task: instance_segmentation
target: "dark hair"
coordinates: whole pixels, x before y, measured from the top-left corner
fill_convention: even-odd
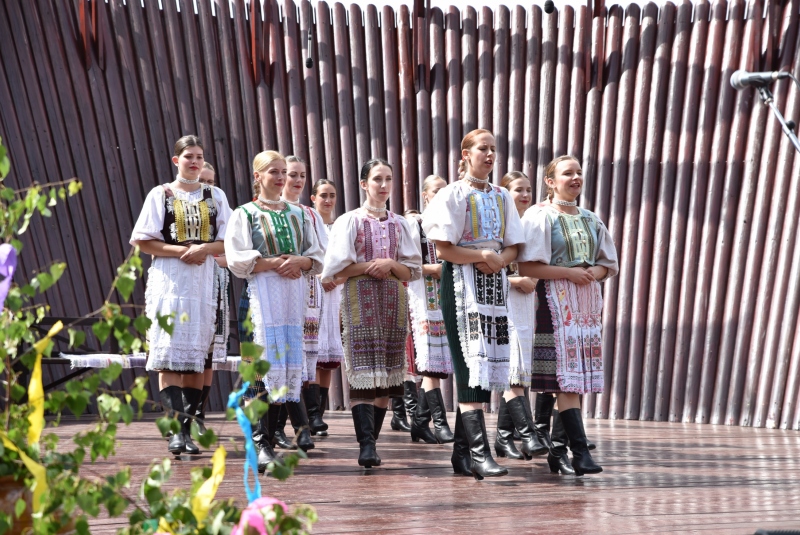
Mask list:
[[[186,135],[177,140],[174,146],[173,151],[174,156],[179,156],[189,147],[198,147],[204,150],[202,142],[198,136],[194,135]]]
[[[378,158],[374,158],[364,163],[361,169],[359,181],[364,182],[367,180],[369,173],[374,167],[381,165],[387,166],[392,171],[392,167],[386,159]]]
[[[311,194],[312,195],[316,196],[318,191],[319,186],[328,185],[332,186],[335,191],[336,187],[335,185],[332,181],[325,179],[319,179],[314,183],[312,187]]]
[[[502,179],[501,178],[500,186],[507,189],[511,182],[515,181],[515,180],[523,178],[528,179],[527,175],[520,171],[512,171],[504,175]]]

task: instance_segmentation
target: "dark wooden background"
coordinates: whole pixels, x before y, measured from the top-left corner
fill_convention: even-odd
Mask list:
[[[340,185],[339,214],[358,205],[357,173],[360,163],[376,155],[388,158],[395,170],[392,210],[417,206],[420,180],[431,172],[455,180],[461,136],[477,126],[495,131],[499,153],[494,180],[510,170],[523,170],[541,187],[542,167],[555,155],[571,153],[583,160],[586,182],[582,203],[607,222],[621,254],[621,275],[605,284],[606,394],[586,397],[586,413],[599,418],[661,420],[800,429],[800,316],[800,276],[798,219],[800,161],[754,90],[734,91],[728,81],[735,69],[800,71],[799,1],[724,0],[602,7],[564,8],[549,16],[537,5],[473,9],[384,8],[267,1],[264,9],[240,0],[219,2],[178,0],[153,1],[11,0],[0,5],[0,132],[12,158],[11,185],[80,177],[85,190],[31,226],[21,258],[20,281],[57,258],[70,264],[64,280],[47,294],[54,315],[79,316],[99,307],[128,248],[131,230],[148,189],[172,179],[171,146],[180,135],[198,133],[232,206],[250,199],[250,161],[258,151],[270,148],[308,160],[311,179],[328,178]],[[799,92],[788,79],[773,84],[777,103],[789,118],[798,119]],[[144,302],[141,284],[134,299]]]

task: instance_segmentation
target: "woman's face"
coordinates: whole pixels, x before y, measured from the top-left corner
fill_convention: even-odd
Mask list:
[[[215,172],[207,168],[203,168],[200,173],[199,178],[200,183],[210,186],[215,186]]]
[[[383,206],[388,199],[391,191],[392,175],[392,170],[386,165],[378,164],[369,171],[366,181],[360,182],[361,188],[365,190],[368,204],[375,206]]]
[[[298,200],[305,186],[306,180],[306,168],[304,164],[299,162],[289,162],[287,165],[287,179],[283,189],[283,194],[285,198],[294,201]]]
[[[508,184],[507,188],[515,204],[517,210],[520,215],[530,206],[532,199],[532,188],[529,179],[525,178],[517,178]]]
[[[178,156],[173,156],[172,161],[178,168],[178,174],[184,178],[191,180],[199,178],[200,173],[203,168],[204,160],[204,153],[203,149],[197,146],[189,146]]]
[[[422,193],[422,197],[425,205],[427,205],[441,189],[443,189],[447,184],[444,180],[440,178],[431,182],[428,186]]]
[[[254,173],[255,180],[259,182],[260,186],[261,196],[267,199],[273,200],[277,200],[280,196],[287,181],[287,165],[285,160],[274,160],[263,169]]]
[[[331,184],[325,184],[318,187],[316,195],[312,195],[311,199],[320,215],[327,215],[332,213],[336,204],[336,190]]]
[[[496,155],[495,137],[490,133],[481,133],[475,137],[475,142],[472,147],[466,150],[462,151],[462,157],[465,159],[467,167],[467,173],[476,178],[483,179],[487,178],[492,171]]]
[[[575,201],[582,191],[583,182],[582,171],[579,163],[573,160],[565,160],[558,163],[556,167],[552,178],[547,177],[547,183],[554,192],[554,198],[569,201]]]

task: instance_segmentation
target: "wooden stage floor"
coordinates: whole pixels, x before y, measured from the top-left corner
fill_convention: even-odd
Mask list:
[[[505,477],[478,481],[453,474],[449,462],[451,446],[412,444],[408,435],[389,429],[390,412],[377,446],[384,465],[367,473],[356,465],[358,450],[349,413],[331,411],[324,416],[331,427],[330,436],[317,439],[317,447],[286,483],[262,476],[262,493],[293,503],[313,504],[320,516],[313,533],[603,533],[616,534],[663,533],[725,533],[752,534],[758,529],[800,529],[800,433],[794,431],[631,421],[586,420],[587,435],[598,444],[594,454],[605,470],[602,474],[577,478],[550,474],[543,457],[529,462],[500,460],[511,472]],[[152,417],[121,430],[117,456],[95,467],[100,474],[118,463],[131,465],[136,490],[152,460],[167,453],[165,440],[159,438]],[[227,475],[217,496],[244,499],[242,476],[243,456],[228,445]],[[210,461],[210,453],[175,461],[172,486],[188,482],[188,469]],[[236,424],[217,414],[210,417],[213,427],[225,437],[235,436],[240,449],[242,444]],[[125,520],[99,519],[93,521],[92,533],[113,533]],[[82,421],[64,421],[56,432],[65,439],[85,425]],[[493,439],[494,415],[487,415],[487,423]],[[447,414],[452,424],[454,413]]]

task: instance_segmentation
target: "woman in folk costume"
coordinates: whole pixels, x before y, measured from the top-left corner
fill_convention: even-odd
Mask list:
[[[367,468],[382,464],[375,447],[387,409],[389,398],[401,396],[406,369],[405,344],[408,328],[408,297],[403,281],[412,281],[421,277],[421,258],[412,237],[408,222],[400,216],[387,211],[386,204],[391,190],[392,168],[384,159],[373,159],[363,164],[360,175],[360,185],[367,195],[364,205],[339,217],[332,227],[322,275],[323,283],[330,283],[336,278],[347,278],[343,288],[342,312],[345,367],[350,387],[351,409],[360,450],[358,464]]]
[[[599,473],[603,469],[593,461],[589,451],[580,408],[580,394],[603,392],[604,384],[601,338],[602,291],[599,283],[619,272],[617,253],[611,236],[602,221],[591,211],[578,207],[576,199],[582,191],[583,179],[579,160],[570,156],[560,156],[546,165],[544,178],[549,200],[538,209],[527,212],[523,218],[525,242],[518,259],[521,275],[539,279],[536,289],[537,305],[531,390],[556,394],[562,423],[573,453],[572,467],[577,475]],[[558,472],[561,454],[552,451],[547,458],[552,472]]]
[[[308,289],[306,274],[320,272],[323,255],[312,222],[302,209],[282,200],[280,196],[287,179],[287,165],[283,156],[274,151],[264,151],[255,157],[253,163],[254,176],[259,185],[259,194],[257,200],[238,207],[232,215],[225,241],[225,251],[229,267],[236,277],[247,279],[254,342],[265,349],[261,358],[268,360],[271,368],[256,389],[268,392],[286,386],[287,392],[271,404],[268,413],[262,417],[253,434],[258,450],[258,470],[263,473],[268,465],[275,457],[270,441],[284,402],[300,402],[303,373],[303,337]]]
[[[156,187],[149,192],[130,239],[131,245],[138,245],[141,251],[154,257],[148,275],[145,295],[146,305],[145,314],[152,323],[147,335],[149,349],[146,370],[159,372],[160,400],[166,411],[180,413],[181,431],[170,436],[168,448],[172,454],[200,453],[190,436],[191,421],[201,401],[205,369],[211,367],[217,308],[215,296],[215,256],[223,252],[223,241],[231,213],[225,194],[220,189],[199,184],[199,177],[204,161],[203,143],[195,136],[184,136],[175,143],[172,161],[179,168],[175,181]],[[159,326],[158,315],[174,315],[173,332],[169,334]],[[184,315],[189,316],[187,321],[179,320]]]
[[[524,387],[530,386],[535,312],[535,279],[519,276],[518,263],[514,262],[509,267],[507,272],[511,288],[508,298],[510,317],[515,329],[511,337],[511,355],[509,376],[510,388],[501,398],[497,422],[495,449],[497,456],[528,460],[534,455],[547,454],[548,448],[541,443],[534,432],[529,400],[525,397]],[[502,177],[500,185],[508,190],[520,217],[530,208],[533,195],[530,180],[523,172],[513,171]],[[515,428],[521,440],[520,453],[515,446],[513,440]]]
[[[438,261],[434,244],[429,241],[422,230],[422,222],[426,212],[422,214],[411,214],[407,216],[415,242],[422,256],[422,278],[408,284],[410,317],[413,343],[409,365],[411,373],[422,376],[422,386],[419,392],[415,413],[409,415],[411,419],[410,434],[414,442],[421,440],[427,443],[453,443],[453,434],[447,422],[446,411],[440,388],[440,381],[452,373],[452,362],[441,310],[439,304],[439,283],[441,275],[441,265]],[[435,175],[430,175],[422,182],[422,202],[426,207],[437,193],[448,184],[444,179]],[[416,392],[416,382],[406,381],[404,385],[407,396]],[[429,423],[434,422],[434,433],[430,432]]]
[[[323,293],[319,330],[317,365],[317,383],[319,387],[319,419],[327,430],[327,426],[322,421],[330,385],[332,371],[340,367],[344,356],[341,332],[341,307],[342,285],[347,279],[341,278],[322,284]],[[335,220],[336,188],[332,181],[321,179],[316,181],[312,187],[311,200],[322,219],[326,232],[326,241]],[[326,430],[317,430],[315,434],[319,436],[327,436]]]
[[[303,382],[301,402],[288,401],[283,407],[272,433],[272,444],[284,449],[300,449],[307,451],[315,447],[310,435],[313,433],[326,431],[328,426],[321,419],[319,407],[319,384],[310,385],[316,378],[320,314],[323,300],[323,289],[316,274],[306,273],[305,278],[308,285],[308,300],[303,329]],[[299,200],[306,184],[306,164],[300,157],[290,155],[286,157],[287,171],[287,179],[283,187],[281,200],[301,209],[311,222],[323,255],[327,244],[327,231],[321,216],[315,209],[300,204]],[[297,437],[297,445],[287,439],[284,431],[287,415],[291,421]]]
[[[482,404],[490,401],[492,390],[503,392],[509,388],[510,339],[513,327],[508,318],[508,283],[504,269],[517,257],[517,246],[523,239],[520,220],[508,191],[488,183],[496,155],[495,139],[490,131],[479,129],[468,133],[461,142],[462,158],[459,168],[462,179],[440,190],[428,207],[422,226],[428,240],[434,241],[438,258],[443,261],[441,283],[441,306],[451,352],[459,405],[456,418],[454,452],[451,460],[454,472],[479,478],[507,475],[507,470],[496,463],[492,457],[487,437]]]

